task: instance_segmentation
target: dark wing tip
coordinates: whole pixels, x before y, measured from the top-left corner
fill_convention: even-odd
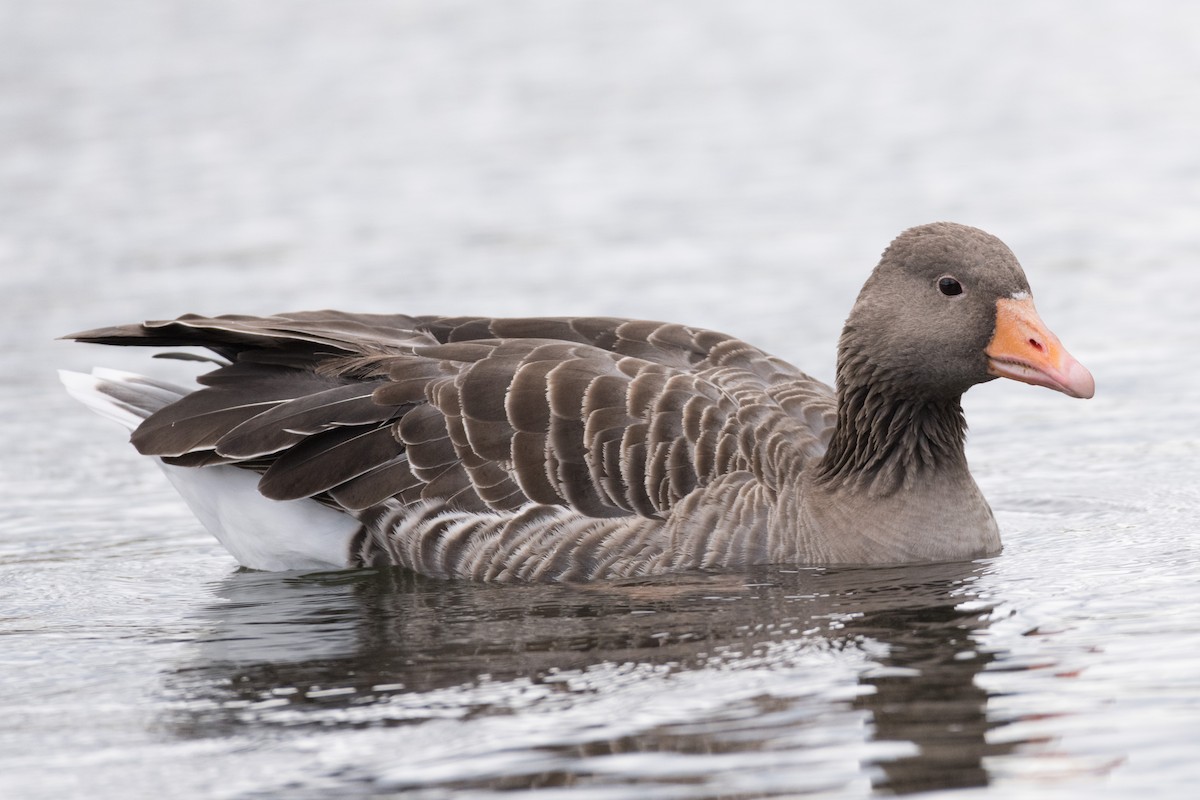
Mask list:
[[[109,326],[68,334],[58,337],[57,340],[70,340],[90,343],[107,344],[128,344],[130,339],[141,339],[146,338],[147,334],[145,326],[139,323],[125,325]]]

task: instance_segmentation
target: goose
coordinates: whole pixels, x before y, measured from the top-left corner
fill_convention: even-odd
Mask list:
[[[835,389],[732,335],[677,324],[601,317],[515,318],[420,316],[313,311],[265,316],[198,316],[95,329],[62,338],[111,345],[207,348],[215,365],[191,388],[109,368],[61,375],[68,391],[87,406],[129,428],[135,449],[156,460],[197,517],[244,567],[261,570],[334,569],[397,565],[436,578],[488,581],[582,581],[761,565],[866,566],[973,560],[998,554],[1002,545],[994,515],[968,469],[961,397],[969,387],[1001,376],[1080,398],[1093,397],[1095,380],[1039,319],[1023,269],[1005,243],[977,228],[942,221],[908,229],[889,244],[854,303],[839,340]]]

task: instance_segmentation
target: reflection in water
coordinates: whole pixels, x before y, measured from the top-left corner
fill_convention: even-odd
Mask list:
[[[687,796],[701,796],[719,775],[722,795],[757,796],[832,788],[860,778],[865,761],[877,790],[899,793],[988,783],[983,758],[1013,747],[988,744],[987,694],[974,679],[995,656],[977,649],[976,638],[988,625],[990,608],[971,592],[978,565],[940,565],[877,570],[771,570],[749,575],[707,574],[573,586],[496,586],[434,581],[399,570],[290,575],[239,572],[222,582],[201,627],[196,658],[169,676],[169,690],[179,701],[167,725],[178,736],[199,738],[274,729],[379,731],[396,726],[410,761],[401,770],[384,763],[364,766],[354,780],[405,786],[500,788],[649,782],[692,787]],[[483,756],[463,744],[468,724],[506,739]],[[449,737],[431,721],[457,721]]]
[[[883,668],[863,676],[863,683],[876,691],[857,700],[858,706],[872,711],[875,739],[915,743],[919,750],[914,754],[880,763],[887,778],[876,784],[898,794],[952,787],[985,786],[988,782],[982,757],[1011,751],[1011,745],[988,745],[985,736],[990,727],[986,713],[987,693],[974,682],[977,674],[994,660],[994,654],[976,651],[972,635],[985,625],[979,609],[965,610],[961,604],[948,603],[900,607],[868,613],[853,626],[858,635],[871,636],[889,645],[888,654],[880,661]]]

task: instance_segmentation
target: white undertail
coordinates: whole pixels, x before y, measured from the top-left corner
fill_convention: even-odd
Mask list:
[[[200,521],[243,566],[261,570],[336,569],[347,568],[351,541],[361,526],[355,518],[308,499],[276,501],[264,497],[257,489],[259,475],[251,470],[227,465],[191,468],[173,466],[154,459]],[[90,374],[60,371],[60,378],[70,394],[96,413],[132,431],[153,412],[189,393],[188,389],[128,372],[97,368]]]

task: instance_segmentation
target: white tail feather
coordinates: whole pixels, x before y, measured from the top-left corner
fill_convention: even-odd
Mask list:
[[[189,390],[175,386],[173,392],[163,384],[149,381],[136,374],[100,368],[95,368],[91,375],[59,369],[59,377],[70,395],[101,416],[116,422],[131,431],[154,411],[187,394]],[[149,400],[161,400],[156,404],[145,402],[136,404],[129,401],[143,388],[138,381],[144,381],[144,388]],[[133,387],[138,387],[134,392],[128,390]]]
[[[228,465],[192,468],[169,465],[154,459],[200,521],[243,566],[264,570],[323,569],[347,567],[351,541],[359,528],[357,519],[311,500],[273,501],[257,492],[258,473]],[[153,412],[188,394],[190,390],[130,373],[96,367],[90,375],[60,370],[60,378],[70,394],[96,413],[132,431]]]

